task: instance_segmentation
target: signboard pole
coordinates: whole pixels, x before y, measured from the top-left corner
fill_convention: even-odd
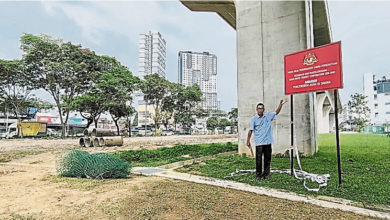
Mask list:
[[[294,157],[293,153],[294,153],[293,147],[294,141],[294,131],[293,114],[293,95],[290,95],[290,104],[291,114],[290,112],[291,116],[291,144],[290,155],[291,159],[290,157],[291,165],[291,176],[295,175],[293,174],[294,164]]]
[[[339,133],[338,112],[338,108],[337,104],[338,96],[337,98],[338,92],[337,94],[338,90],[336,89],[334,90],[335,108],[335,119],[336,135],[336,139],[337,155],[338,173],[338,182],[340,186],[342,182],[341,173],[341,167],[340,154],[339,137]]]
[[[291,95],[291,145],[293,146],[294,129],[293,128],[293,94],[325,91],[330,90],[334,90],[335,110],[336,136],[337,154],[338,172],[339,186],[342,183],[341,174],[340,149],[338,119],[338,89],[343,88],[342,66],[341,45],[341,41],[317,47],[289,54],[284,56],[285,84],[285,95]],[[291,175],[293,175],[293,160],[291,157]],[[289,151],[293,153],[293,148]],[[310,48],[312,45],[308,45]],[[306,2],[311,2],[310,0]]]

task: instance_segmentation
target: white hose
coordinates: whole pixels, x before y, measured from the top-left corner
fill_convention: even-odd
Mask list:
[[[295,148],[295,149],[297,160],[300,170],[293,169],[293,172],[296,179],[304,180],[303,184],[305,188],[309,191],[313,192],[317,192],[319,191],[321,187],[327,186],[327,183],[330,178],[330,174],[314,174],[303,171],[300,161],[298,149],[296,145],[294,147],[290,145],[289,153],[290,163],[293,156],[290,151]],[[236,171],[232,173],[228,176],[226,177],[232,177],[240,173],[243,173],[240,175],[247,173],[253,173],[257,171],[255,169],[247,170],[243,170],[237,169]],[[306,186],[306,182],[308,178],[312,181],[310,182],[315,182],[319,184],[318,188],[310,188]],[[291,174],[291,170],[285,169],[286,170],[272,169],[271,170],[272,173],[280,173]],[[295,143],[297,143],[296,140]]]

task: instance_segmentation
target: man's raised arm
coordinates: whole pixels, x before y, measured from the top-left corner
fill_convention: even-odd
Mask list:
[[[279,105],[275,111],[276,115],[278,115],[282,108],[283,104],[284,104],[288,101],[287,97],[284,97],[281,101],[280,99],[280,104]]]

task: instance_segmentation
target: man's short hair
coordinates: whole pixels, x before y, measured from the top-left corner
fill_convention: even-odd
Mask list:
[[[256,110],[259,106],[263,106],[264,108],[264,104],[262,103],[258,103],[256,107]]]

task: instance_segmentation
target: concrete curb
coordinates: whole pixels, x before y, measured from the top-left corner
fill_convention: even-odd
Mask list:
[[[381,212],[362,208],[344,204],[320,200],[316,199],[306,196],[304,196],[289,192],[284,192],[273,189],[265,188],[232,181],[216,179],[217,178],[206,177],[176,172],[172,170],[164,169],[160,168],[140,167],[135,167],[132,169],[132,173],[137,174],[148,176],[156,176],[191,182],[210,185],[232,189],[249,192],[255,193],[260,195],[264,195],[276,198],[285,199],[292,201],[303,202],[315,205],[326,208],[330,208],[362,215],[386,219],[390,219],[390,213]]]

